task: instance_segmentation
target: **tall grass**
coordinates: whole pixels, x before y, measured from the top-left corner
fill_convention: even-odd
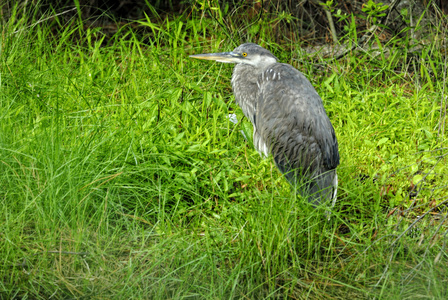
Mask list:
[[[328,222],[325,216],[325,208],[314,209],[294,195],[270,159],[263,160],[243,136],[241,130],[250,136],[251,126],[233,100],[229,82],[231,66],[188,60],[188,54],[231,49],[243,40],[232,40],[217,16],[209,19],[202,11],[172,18],[145,18],[135,27],[124,25],[114,36],[106,36],[102,30],[85,26],[77,16],[68,21],[54,13],[35,20],[18,5],[1,25],[0,64],[0,258],[0,294],[2,298],[153,298],[158,299],[192,297],[209,299],[240,298],[403,298],[422,295],[440,299],[446,297],[446,208],[433,209],[446,201],[446,132],[439,131],[445,86],[445,55],[430,50],[438,46],[436,41],[424,48],[417,64],[405,61],[406,50],[390,44],[391,56],[351,55],[339,61],[321,61],[328,66],[323,70],[296,63],[313,59],[300,56],[295,44],[279,46],[269,42],[269,33],[249,32],[247,37],[268,47],[284,62],[290,63],[302,70],[317,88],[337,132],[341,154],[339,199]],[[231,111],[242,121],[235,125],[227,117]]]

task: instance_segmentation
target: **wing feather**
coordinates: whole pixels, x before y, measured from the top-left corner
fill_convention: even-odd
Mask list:
[[[335,169],[339,163],[338,145],[334,129],[325,111],[322,100],[306,77],[300,72],[288,64],[277,63],[269,66],[259,77],[257,84],[259,88],[256,115],[256,129],[272,154],[280,170],[284,173],[294,169],[301,168],[303,173],[309,171],[319,174],[323,172]]]

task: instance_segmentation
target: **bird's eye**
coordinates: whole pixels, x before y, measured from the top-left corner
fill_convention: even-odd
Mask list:
[[[246,51],[245,53],[244,51],[242,54],[243,57],[246,57],[247,55]]]

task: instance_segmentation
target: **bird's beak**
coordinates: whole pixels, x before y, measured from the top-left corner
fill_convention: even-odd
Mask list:
[[[220,53],[212,53],[200,54],[192,55],[188,56],[197,59],[212,60],[219,62],[226,63],[236,63],[240,61],[244,57],[240,54],[233,52],[222,52]]]

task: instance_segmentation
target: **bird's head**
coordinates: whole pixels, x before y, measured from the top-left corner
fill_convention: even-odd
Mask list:
[[[218,62],[227,63],[244,64],[253,66],[256,68],[262,68],[277,62],[277,58],[270,52],[264,48],[256,44],[252,43],[246,43],[239,46],[230,52],[211,53],[192,55],[189,57],[200,59],[209,60],[213,60]]]

